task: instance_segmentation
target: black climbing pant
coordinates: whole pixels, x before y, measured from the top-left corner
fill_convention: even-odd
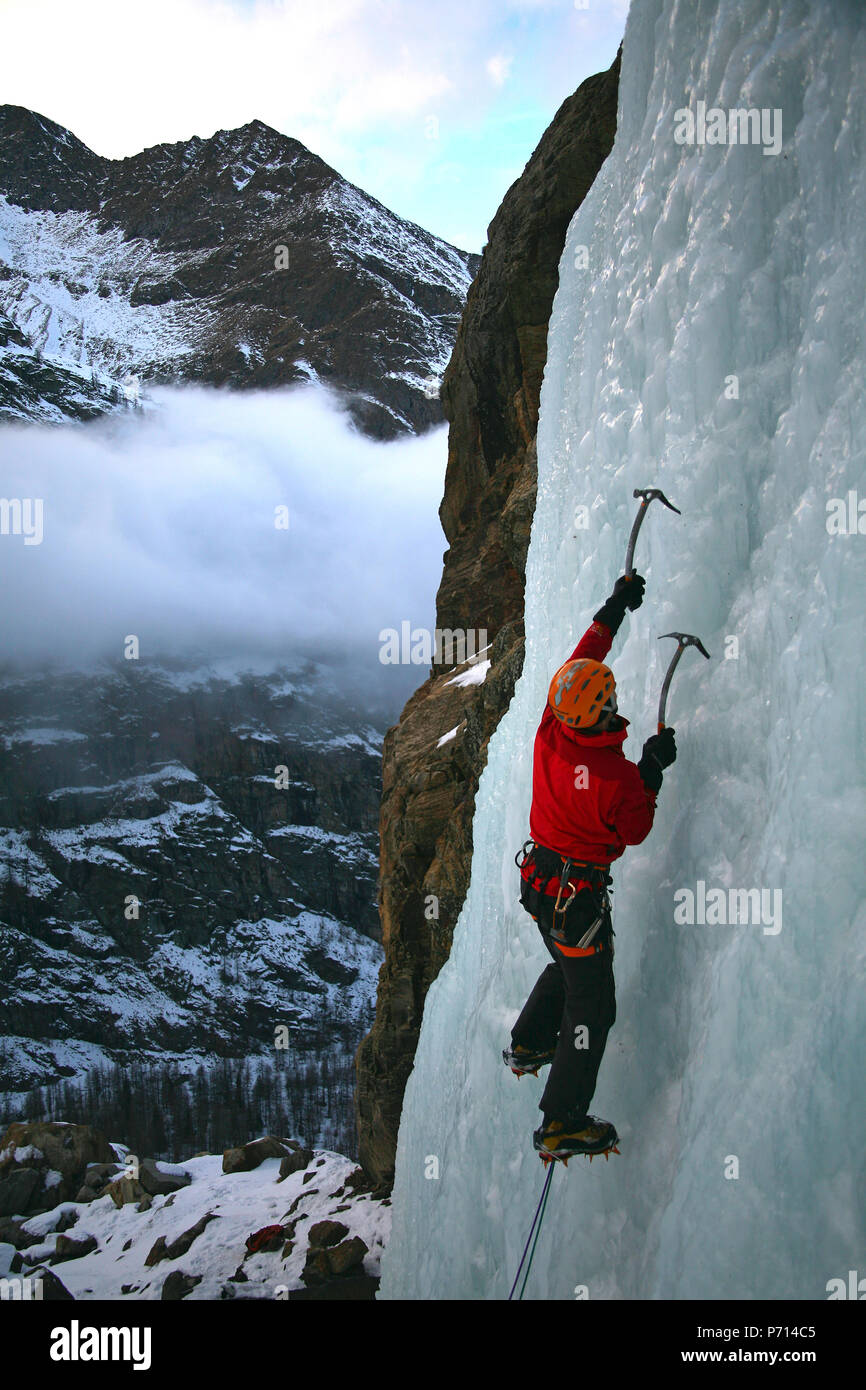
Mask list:
[[[555,1119],[575,1122],[585,1118],[593,1093],[608,1034],[616,1018],[612,936],[604,937],[604,949],[589,956],[564,955],[545,929],[552,923],[553,898],[543,908],[537,925],[553,962],[541,973],[513,1029],[511,1043],[539,1051],[556,1050],[548,1080],[539,1105],[547,1122]]]

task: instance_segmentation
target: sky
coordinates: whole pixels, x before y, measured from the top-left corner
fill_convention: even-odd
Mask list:
[[[303,143],[384,205],[467,251],[481,251],[489,222],[562,102],[586,77],[611,66],[624,30],[629,0],[393,0],[149,0],[144,7],[104,0],[0,0],[0,42],[16,59],[3,73],[2,101],[27,107],[65,126],[101,156],[124,157],[156,143],[184,140],[259,119]]]
[[[101,659],[120,661],[128,635],[138,637],[142,666],[165,657],[210,667],[267,670],[311,658],[340,671],[343,692],[388,708],[390,719],[429,673],[429,665],[390,661],[383,631],[434,627],[435,597],[446,542],[436,513],[444,484],[447,426],[384,444],[358,433],[337,396],[319,384],[240,393],[190,386],[153,388],[149,410],[64,426],[0,425],[5,496],[41,500],[41,526],[6,535],[0,545],[0,649],[23,667],[55,662],[82,670]]]

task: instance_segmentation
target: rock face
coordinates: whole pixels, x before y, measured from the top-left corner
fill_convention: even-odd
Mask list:
[[[434,667],[430,679],[415,693],[385,740],[380,828],[380,910],[386,959],[381,969],[374,1026],[358,1051],[356,1105],[361,1163],[376,1183],[391,1182],[402,1098],[414,1055],[427,990],[448,957],[455,923],[468,887],[475,793],[491,735],[508,706],[523,662],[523,586],[536,483],[535,439],[549,320],[567,227],[612,146],[615,133],[620,56],[608,72],[588,79],[561,107],[519,179],[509,190],[489,229],[481,267],[472,286],[441,394],[450,429],[445,491],[439,515],[449,543],[437,600],[438,628],[489,633],[488,668],[476,660],[454,671]]]
[[[271,1136],[265,1136],[240,1147],[227,1150],[223,1153],[222,1171],[226,1173],[249,1172],[256,1168],[267,1158],[276,1157],[282,1160],[292,1156],[288,1143]]]
[[[278,1065],[274,1085],[286,1093],[285,1069],[300,1083],[306,1061],[295,1066],[296,1053],[315,1060],[335,1050],[347,1090],[340,1132],[352,1136],[351,1059],[368,1024],[381,952],[375,899],[381,736],[352,710],[328,704],[311,670],[229,678],[153,666],[134,681],[118,670],[0,678],[0,1092],[11,1116],[22,1114],[20,1093],[102,1065],[124,1069],[149,1061],[159,1070],[164,1055],[189,1057],[189,1072],[207,1058],[235,1059],[241,1069],[253,1053]],[[141,1152],[173,1153],[171,1136],[133,1131]],[[108,1126],[109,1118],[83,1104],[70,1112]],[[216,1141],[235,1144],[247,1136],[235,1130]],[[134,1010],[118,1008],[120,999],[135,1000]],[[276,768],[288,769],[277,787]]]
[[[374,437],[389,438],[441,422],[439,386],[477,259],[396,216],[301,145],[259,121],[211,137],[155,146],[129,158],[113,161],[96,155],[70,132],[36,113],[9,104],[0,111],[0,232],[0,418],[84,418],[126,401],[131,377],[156,382],[183,380],[239,387],[266,387],[317,378],[342,390],[355,423]]]
[[[48,1122],[12,1122],[0,1138],[0,1216],[6,1217],[51,1210],[60,1202],[73,1200],[81,1186],[90,1163],[112,1164],[115,1159],[115,1153],[103,1135],[89,1126]]]

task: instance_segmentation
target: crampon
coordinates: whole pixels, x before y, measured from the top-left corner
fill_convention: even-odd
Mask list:
[[[611,1153],[619,1154],[618,1144],[619,1138],[612,1124],[589,1117],[580,1122],[580,1128],[570,1127],[561,1121],[552,1121],[534,1133],[534,1146],[546,1168],[553,1161],[562,1162],[566,1168],[570,1157],[585,1156],[591,1159],[602,1155],[607,1159]]]
[[[526,1074],[530,1074],[537,1077],[540,1067],[551,1062],[555,1054],[555,1049],[544,1051],[533,1051],[522,1048],[511,1048],[502,1051],[503,1061],[509,1066],[514,1075],[519,1078]]]
[[[552,1153],[540,1153],[540,1158],[545,1169],[553,1162],[561,1162],[566,1168],[571,1157],[588,1157],[591,1163],[594,1157],[603,1155],[607,1161],[611,1153],[618,1154],[622,1153],[614,1143],[608,1149],[592,1153],[574,1153],[566,1155],[560,1155]]]

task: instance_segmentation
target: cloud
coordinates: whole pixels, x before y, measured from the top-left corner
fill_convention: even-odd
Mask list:
[[[494,82],[498,86],[503,86],[509,75],[512,64],[514,58],[501,54],[497,54],[487,60],[486,69]]]
[[[304,0],[272,0],[251,4],[211,0],[149,0],[147,12],[107,0],[80,0],[74,7],[59,0],[4,0],[4,48],[20,56],[5,85],[5,100],[19,102],[67,125],[98,152],[115,158],[131,154],[150,144],[210,134],[258,117],[291,135],[300,127],[360,132],[381,121],[415,115],[427,101],[450,93],[476,43],[476,23],[454,6],[452,38],[442,35],[449,22],[434,6],[382,4],[380,0],[331,0],[311,5]]]
[[[87,669],[89,663],[122,657],[124,637],[138,636],[142,663],[164,657],[263,668],[313,658],[343,670],[349,683],[383,692],[395,712],[428,673],[423,667],[383,667],[378,633],[385,628],[433,626],[444,541],[438,519],[447,451],[447,428],[382,445],[357,434],[330,393],[316,386],[243,394],[182,386],[153,391],[157,407],[151,414],[109,418],[84,426],[0,426],[4,497],[43,499],[43,540],[26,546],[23,535],[0,534],[0,582],[6,599],[0,612],[0,649],[6,661],[26,666],[53,659]],[[278,507],[288,507],[288,531],[274,526]]]
[[[453,241],[456,228],[474,224],[475,231],[457,243],[477,250],[506,187],[490,169],[489,144],[503,137],[503,106],[538,112],[532,129],[512,130],[510,148],[498,151],[497,164],[525,162],[561,102],[585,77],[610,65],[622,33],[625,0],[576,11],[571,0],[445,0],[435,5],[409,0],[196,0],[150,0],[146,9],[106,0],[3,0],[4,51],[16,54],[4,75],[4,100],[32,108],[67,127],[99,154],[120,158],[157,143],[184,140],[259,119],[302,142],[343,174],[404,216]],[[448,188],[435,180],[439,155],[462,164],[465,178]],[[426,136],[431,113],[441,122],[441,147]]]

